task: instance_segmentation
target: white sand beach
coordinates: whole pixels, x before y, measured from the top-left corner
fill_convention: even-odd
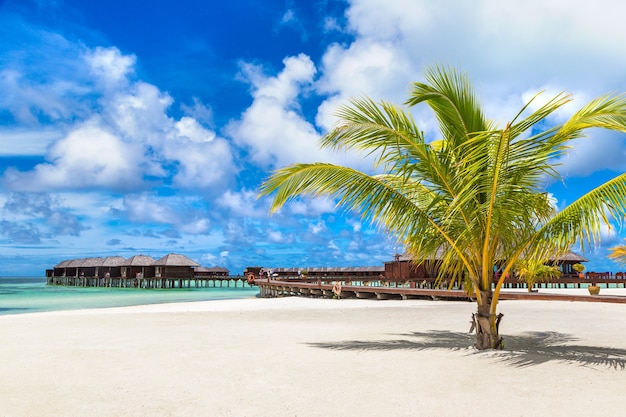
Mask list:
[[[626,304],[527,301],[501,301],[499,310],[505,315],[501,327],[507,348],[506,352],[477,352],[470,346],[469,319],[476,306],[471,302],[341,300],[287,298],[217,301],[92,310],[0,316],[0,417],[53,416],[378,416],[614,416],[623,414],[626,376]]]

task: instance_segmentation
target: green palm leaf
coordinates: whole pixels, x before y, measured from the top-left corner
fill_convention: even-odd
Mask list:
[[[371,175],[349,168],[324,163],[292,165],[278,170],[261,186],[260,196],[273,195],[271,211],[277,210],[293,198],[304,196],[323,196],[334,199],[340,207],[357,213],[363,218],[403,242],[408,252],[416,261],[438,257],[440,275],[471,280],[479,307],[473,323],[477,326],[477,347],[501,347],[496,314],[497,299],[506,273],[515,271],[520,262],[537,262],[568,250],[573,243],[590,244],[599,240],[601,227],[612,219],[622,220],[626,212],[626,174],[621,175],[591,191],[558,213],[542,187],[548,175],[560,179],[554,162],[568,152],[570,141],[583,137],[591,127],[626,132],[626,97],[622,95],[606,95],[588,103],[564,123],[542,129],[548,118],[572,100],[570,95],[560,93],[531,113],[530,102],[501,127],[487,121],[467,77],[450,68],[435,67],[427,71],[425,83],[414,83],[408,105],[424,104],[430,107],[439,123],[441,138],[429,144],[408,111],[387,102],[376,103],[368,98],[354,100],[339,109],[340,124],[321,139],[321,146],[335,150],[353,151],[375,158],[376,167],[384,174]],[[494,267],[498,263],[504,272],[492,289]]]

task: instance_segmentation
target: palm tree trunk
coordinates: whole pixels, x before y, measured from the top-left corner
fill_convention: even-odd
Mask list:
[[[503,349],[503,340],[499,335],[499,325],[503,315],[501,313],[496,316],[490,313],[490,309],[492,301],[492,291],[489,289],[480,291],[481,298],[478,304],[477,312],[472,314],[472,326],[469,333],[475,330],[476,334],[476,340],[475,347],[480,350],[493,349]]]

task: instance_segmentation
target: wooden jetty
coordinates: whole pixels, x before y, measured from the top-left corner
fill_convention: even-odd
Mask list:
[[[309,280],[281,280],[266,278],[255,280],[255,284],[260,287],[260,295],[267,298],[272,297],[295,296],[333,298],[377,299],[381,300],[394,299],[423,299],[469,301],[473,301],[473,296],[462,289],[446,289],[430,287],[422,282],[418,283],[414,281],[402,282],[349,280],[345,281]],[[598,295],[600,296],[556,294],[533,292],[508,292],[504,290],[500,294],[500,300],[515,300],[520,299],[543,300],[578,301],[599,302],[626,303],[626,296]],[[626,280],[612,280],[612,282],[592,282],[579,279],[583,283],[577,283],[583,286],[593,284],[616,288],[626,288]]]

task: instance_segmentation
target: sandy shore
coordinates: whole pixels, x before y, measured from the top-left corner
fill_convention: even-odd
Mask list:
[[[0,316],[0,417],[40,416],[377,416],[582,416],[623,414],[626,353],[626,306],[614,304],[525,301],[502,301],[499,310],[505,314],[501,327],[508,351],[480,353],[470,348],[469,319],[476,306],[468,302],[336,300],[287,298],[219,301],[7,316]]]

